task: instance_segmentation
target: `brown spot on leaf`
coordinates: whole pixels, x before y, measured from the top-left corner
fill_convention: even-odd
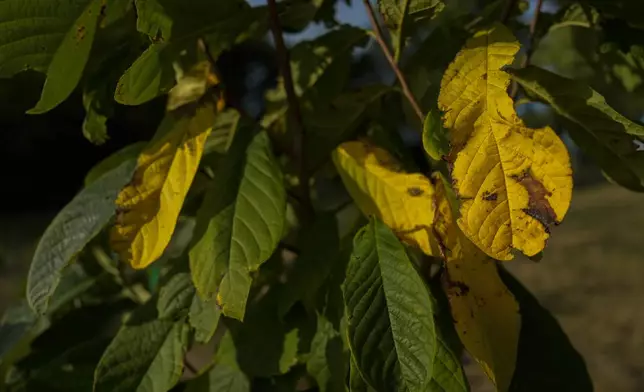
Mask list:
[[[417,187],[411,187],[407,189],[407,192],[410,196],[415,197],[421,196],[424,192],[423,190]]]
[[[482,79],[486,81],[488,77],[487,73],[483,73],[482,75]]]
[[[76,41],[78,42],[82,41],[85,37],[86,31],[86,27],[83,25],[78,25],[76,31]]]
[[[493,192],[485,191],[482,196],[482,199],[488,201],[496,201],[498,197],[498,196],[496,192]]]
[[[547,233],[549,233],[549,226],[553,224],[558,224],[555,213],[546,198],[552,195],[543,185],[541,182],[534,178],[530,170],[528,169],[520,175],[511,177],[515,180],[527,190],[529,198],[528,207],[522,210],[527,214],[541,223],[544,227]]]

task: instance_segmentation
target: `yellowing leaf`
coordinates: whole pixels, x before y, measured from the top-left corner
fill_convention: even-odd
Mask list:
[[[171,238],[183,203],[199,165],[205,143],[215,118],[215,107],[208,103],[196,108],[194,113],[188,116],[177,117],[171,114],[166,118],[159,133],[139,155],[137,166],[133,179],[120,193],[116,201],[118,214],[115,225],[110,234],[110,241],[114,250],[120,254],[122,260],[128,262],[135,268],[144,268],[161,256]]]
[[[487,375],[495,384],[500,392],[508,390],[515,368],[521,322],[518,302],[501,280],[494,261],[482,252],[468,239],[463,234],[454,221],[447,191],[443,181],[436,181],[436,218],[434,227],[440,253],[446,261],[444,273],[441,277],[444,290],[447,295],[456,330],[465,348],[480,364]]]
[[[430,241],[431,227],[434,217],[433,188],[428,178],[418,173],[406,173],[402,171],[399,163],[385,150],[364,141],[354,141],[341,144],[333,153],[333,160],[346,188],[365,216],[376,216],[389,226],[402,241],[419,247],[424,253],[431,255]]]
[[[500,69],[511,63],[520,46],[512,35],[502,24],[479,33],[470,39],[445,72],[439,97],[439,108],[445,113],[443,118],[444,126],[450,129],[451,150],[448,158],[455,190],[461,203],[458,224],[466,236],[490,256],[502,260],[512,260],[512,249],[518,249],[530,257],[544,249],[551,225],[560,223],[569,207],[572,190],[571,171],[568,152],[562,142],[551,128],[530,129],[525,126],[514,110],[513,102],[506,92],[510,76]]]

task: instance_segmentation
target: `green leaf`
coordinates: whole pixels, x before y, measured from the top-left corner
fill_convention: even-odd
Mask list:
[[[68,204],[61,211],[54,219],[43,235],[36,249],[29,271],[27,285],[27,298],[31,307],[38,313],[42,314],[47,311],[49,299],[58,285],[63,270],[94,236],[96,236],[115,214],[115,200],[121,189],[130,181],[135,168],[136,161],[127,161],[105,174],[85,188]]]
[[[431,158],[438,161],[441,160],[448,155],[450,150],[449,137],[447,131],[443,126],[442,121],[437,111],[430,111],[426,117],[424,123],[422,137],[424,150]]]
[[[0,363],[2,363],[5,356],[12,351],[13,348],[20,344],[23,339],[28,336],[32,329],[36,324],[38,317],[33,312],[25,301],[21,301],[20,303],[6,309],[0,321]]]
[[[226,158],[215,174],[218,182],[226,187],[214,187],[205,194],[203,204],[199,211],[194,237],[195,242],[190,252],[190,263],[193,280],[200,296],[207,301],[215,298],[225,315],[242,320],[245,314],[246,302],[251,285],[251,272],[255,271],[271,256],[281,237],[285,221],[286,195],[279,165],[272,153],[268,135],[263,130],[247,142],[252,135],[252,126],[239,131]]]
[[[303,97],[303,101],[312,101],[316,103],[327,103],[338,94],[344,85],[348,74],[351,52],[355,46],[364,45],[367,41],[367,35],[365,30],[348,26],[342,26],[337,29],[329,32],[313,40],[301,42],[293,47],[290,52],[290,59],[296,96]],[[262,119],[262,126],[267,128],[286,114],[288,105],[285,91],[281,82],[276,89],[270,90],[266,93],[267,105],[266,113]]]
[[[593,384],[583,358],[576,350],[555,318],[548,310],[541,306],[537,299],[515,278],[505,268],[499,268],[499,274],[520,305],[522,320],[517,363],[510,390],[523,392],[540,391],[593,391]]]
[[[349,263],[344,288],[344,294],[348,325],[348,339],[357,369],[368,385],[378,391],[389,391],[466,390],[458,359],[446,347],[434,322],[435,305],[431,294],[408,257],[403,246],[387,226],[373,218],[355,237],[353,254]]]
[[[172,269],[166,282],[162,283],[159,293],[157,303],[157,309],[160,318],[165,318],[170,319],[174,318],[182,311],[186,311],[191,307],[192,301],[195,295],[195,289],[192,283],[189,272],[178,272]]]
[[[247,376],[239,369],[236,360],[236,349],[230,332],[227,332],[222,338],[219,344],[215,358],[215,365],[213,369],[188,383],[186,392],[251,392],[250,383]]]
[[[71,25],[67,27],[67,31],[52,57],[47,69],[47,76],[40,99],[33,108],[26,113],[33,114],[39,114],[44,113],[54,108],[62,102],[73,92],[81,78],[90,53],[99,21],[101,6],[101,0],[91,0],[80,15]],[[56,7],[33,7],[36,8],[53,9]],[[33,24],[38,26],[38,21]]]
[[[195,339],[197,342],[206,343],[210,341],[214,335],[218,325],[221,314],[221,310],[214,300],[206,302],[201,299],[199,295],[195,294],[192,301],[189,311],[189,323],[195,330]]]
[[[217,114],[212,130],[207,140],[204,149],[204,155],[213,152],[224,154],[230,147],[240,123],[241,116],[237,110],[231,109],[229,108]]]
[[[97,99],[95,91],[85,91],[83,94],[83,105],[87,114],[84,119],[82,128],[84,137],[92,143],[98,145],[105,143],[108,139],[107,125],[106,125],[108,117],[107,116],[100,107],[100,101]]]
[[[582,82],[565,78],[540,68],[531,66],[523,69],[508,71],[518,83],[539,99],[551,105],[564,120],[571,137],[583,150],[595,159],[609,177],[622,186],[635,191],[644,191],[644,152],[639,151],[640,141],[637,136],[644,136],[644,127],[627,119],[609,106],[601,95]]]
[[[184,10],[181,14],[190,13],[190,17],[175,16],[173,20],[171,40],[152,43],[120,78],[114,96],[116,101],[125,105],[139,105],[168,92],[175,83],[174,63],[185,63],[190,67],[196,60],[197,37],[203,36],[211,56],[217,58],[219,54],[233,45],[250,38],[263,35],[266,29],[266,16],[264,7],[252,8],[235,0],[227,0],[219,3],[214,21],[211,2],[198,2],[199,7],[185,7],[184,2],[175,5],[171,8]],[[155,3],[159,0],[153,2],[145,1],[145,5]],[[181,24],[175,24],[180,20]]]
[[[297,301],[301,301],[306,305],[313,305],[315,295],[329,275],[334,260],[338,257],[339,245],[338,225],[334,215],[320,215],[311,227],[305,228],[301,235],[300,245],[301,253],[295,262],[287,277],[287,282],[278,288],[280,298],[279,313],[282,318]]]
[[[374,392],[375,390],[366,383],[362,377],[357,367],[355,358],[352,356],[350,359],[350,365],[349,390],[352,392]]]
[[[322,392],[337,392],[345,390],[345,385],[346,371],[348,363],[348,355],[344,351],[343,343],[339,332],[333,328],[333,324],[322,315],[318,315],[317,320],[317,329],[314,337],[311,343],[311,352],[306,364],[308,373],[312,375],[316,380],[318,384],[318,389]]]
[[[0,13],[3,17],[0,27],[0,77],[10,77],[19,72],[29,69],[48,73],[40,101],[29,113],[42,113],[55,107],[69,96],[79,82],[89,55],[97,25],[101,3],[101,0],[80,0],[57,2],[53,7],[38,0],[5,0],[0,3]]]
[[[573,27],[594,28],[598,26],[600,15],[596,9],[585,4],[579,3],[573,3],[564,10],[563,9],[562,14],[558,21],[550,26],[550,31],[567,27]]]
[[[394,54],[395,58],[398,59],[404,48],[406,38],[414,33],[417,28],[419,23],[433,19],[443,8],[444,4],[442,0],[378,0],[378,5],[386,26],[389,30],[391,34],[395,53]]]
[[[138,324],[127,324],[122,327],[103,355],[95,371],[94,392],[101,392],[165,392],[169,390],[178,382],[183,370],[183,361],[188,339],[188,329],[182,320],[176,322],[172,320],[156,319]]]

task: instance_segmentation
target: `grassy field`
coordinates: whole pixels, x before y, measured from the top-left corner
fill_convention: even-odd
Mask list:
[[[553,230],[553,238],[549,243],[542,261],[537,263],[526,260],[518,260],[507,264],[508,268],[556,315],[576,347],[585,357],[597,391],[604,392],[644,392],[644,280],[644,196],[609,185],[576,190],[570,211],[563,224]],[[4,301],[20,292],[18,286],[25,272],[19,261],[29,257],[29,250],[15,249],[17,233],[37,236],[44,224],[35,218],[31,221],[27,219],[14,219],[10,226],[7,221],[0,224],[4,231],[0,237],[0,256],[14,268],[0,270],[0,310]],[[478,392],[489,390],[489,386],[473,365],[467,368],[472,374],[473,390]],[[36,239],[27,241],[31,245]]]

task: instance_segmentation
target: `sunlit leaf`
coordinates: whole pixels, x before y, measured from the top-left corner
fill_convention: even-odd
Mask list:
[[[252,138],[253,127],[246,127],[238,132],[224,161],[215,174],[218,183],[226,186],[212,187],[206,194],[201,208],[197,214],[198,220],[194,236],[195,242],[190,252],[190,261],[192,277],[199,294],[206,302],[215,298],[225,315],[239,319],[243,319],[251,283],[250,273],[257,270],[272,254],[281,237],[285,218],[286,197],[280,168],[272,153],[269,139],[265,132],[261,132]]]
[[[433,190],[430,180],[419,173],[406,173],[402,171],[399,163],[386,151],[368,142],[356,141],[343,143],[333,152],[333,160],[348,191],[365,216],[376,216],[392,229],[397,236],[407,243],[417,246],[428,255],[432,254],[430,247],[431,225],[434,219]]]
[[[517,249],[530,257],[542,251],[550,234],[550,226],[560,223],[569,207],[572,190],[572,182],[569,156],[565,146],[550,127],[535,129],[527,128],[515,112],[513,102],[506,90],[511,78],[501,69],[511,63],[520,46],[512,35],[503,25],[497,25],[489,30],[479,32],[468,42],[448,68],[443,77],[438,104],[443,113],[444,126],[449,129],[451,149],[448,158],[455,190],[461,203],[458,224],[466,236],[490,256],[502,260],[513,259],[512,249]]]
[[[480,250],[464,235],[456,224],[452,211],[445,183],[434,176],[436,180],[436,193],[437,209],[434,227],[440,252],[445,260],[446,267],[441,277],[444,291],[447,295],[455,328],[465,348],[481,365],[486,374],[495,384],[498,391],[507,391],[514,373],[521,322],[518,303],[499,277],[495,262]]]
[[[127,324],[122,327],[101,358],[95,373],[94,392],[164,392],[169,390],[178,382],[183,370],[183,361],[188,339],[188,329],[182,320],[176,322],[171,320],[156,319],[136,324]]]
[[[130,181],[135,167],[135,161],[126,161],[114,169],[106,173],[86,187],[68,204],[63,208],[49,226],[43,235],[36,249],[30,268],[27,283],[27,298],[31,307],[38,313],[45,313],[48,308],[48,301],[58,285],[63,270],[93,237],[97,235],[115,214],[115,201],[122,187]]]
[[[389,228],[375,218],[355,236],[353,250],[344,285],[344,296],[348,326],[347,331],[349,344],[356,368],[369,386],[378,391],[413,391],[446,390],[465,391],[464,383],[460,389],[453,389],[459,382],[453,383],[453,379],[460,379],[463,384],[463,375],[458,359],[442,343],[440,332],[436,328],[434,316],[435,303],[428,288],[407,255],[403,246]],[[351,378],[357,377],[352,369]],[[444,389],[450,384],[450,389]]]
[[[185,198],[199,165],[205,143],[215,118],[215,110],[212,104],[206,103],[199,106],[189,115],[177,117],[168,114],[157,135],[139,155],[136,171],[132,180],[120,193],[116,201],[118,211],[116,223],[110,233],[110,241],[114,250],[118,252],[122,260],[128,262],[135,268],[144,268],[161,256],[170,240]]]
[[[549,104],[566,120],[567,129],[575,142],[598,163],[609,177],[622,186],[640,192],[644,191],[644,153],[641,149],[642,142],[636,137],[644,135],[644,126],[630,121],[609,106],[601,95],[582,82],[562,77],[543,69],[533,66],[523,69],[509,70],[513,77],[529,92]]]

